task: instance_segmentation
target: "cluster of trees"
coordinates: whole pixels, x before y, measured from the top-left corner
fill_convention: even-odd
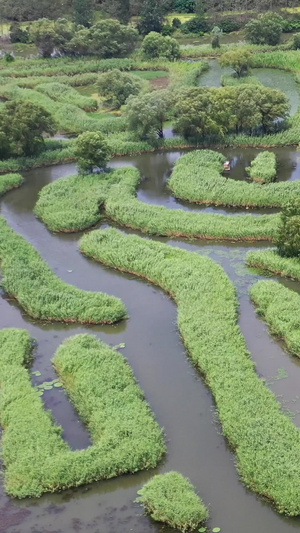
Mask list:
[[[120,24],[120,22],[114,19],[108,19],[100,21],[90,27],[78,26],[71,22],[65,19],[60,19],[53,21],[49,19],[43,18],[32,23],[30,27],[30,38],[38,47],[43,57],[50,57],[54,50],[63,54],[77,55],[96,54],[100,58],[122,57],[131,53],[134,49],[138,40],[138,32],[134,28]]]
[[[250,43],[255,44],[262,44],[275,45],[279,44],[284,24],[284,20],[281,16],[276,13],[269,13],[261,14],[257,19],[253,19],[246,24],[245,29],[245,34],[246,38]]]
[[[127,72],[124,72],[117,69],[113,69],[100,75],[98,79],[98,89],[100,96],[104,97],[106,104],[115,109],[119,109],[123,105],[124,105],[129,96],[139,94],[143,87],[143,83],[141,79],[134,75]]]
[[[6,103],[0,111],[0,158],[4,159],[17,156],[30,156],[34,155],[42,150],[44,145],[44,134],[53,135],[55,131],[55,125],[50,114],[41,107],[28,102],[20,102],[12,101]]]
[[[204,87],[185,88],[175,94],[168,91],[157,91],[139,96],[132,96],[127,100],[126,113],[129,129],[141,139],[155,142],[158,138],[163,136],[163,123],[168,119],[173,119],[175,131],[187,139],[200,140],[209,136],[221,136],[229,132],[251,134],[261,132],[266,133],[274,130],[274,126],[278,120],[284,120],[288,115],[290,105],[288,99],[281,91],[262,86],[242,85],[235,87],[212,88]]]

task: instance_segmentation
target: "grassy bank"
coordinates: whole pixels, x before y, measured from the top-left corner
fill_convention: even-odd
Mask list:
[[[41,191],[40,196],[35,208],[35,214],[53,231],[77,231],[85,229],[95,224],[101,217],[100,208],[105,216],[121,225],[144,232],[150,235],[227,240],[271,240],[274,236],[279,219],[279,215],[270,215],[254,217],[250,215],[233,216],[205,213],[196,213],[180,210],[172,210],[164,207],[146,204],[135,198],[140,179],[140,174],[136,169],[125,167],[106,175],[96,175],[92,177],[82,176],[72,176],[68,178],[63,178],[48,185]]]
[[[12,189],[18,187],[22,184],[23,180],[22,176],[20,174],[14,173],[9,173],[11,174],[7,174],[0,176],[0,196]]]
[[[257,311],[266,321],[270,328],[271,332],[283,339],[291,353],[300,357],[300,295],[274,281],[260,281],[253,286],[250,293],[251,298],[257,307]]]
[[[300,451],[300,432],[283,412],[275,396],[257,375],[238,325],[238,303],[234,287],[222,268],[209,258],[177,248],[135,236],[127,236],[113,229],[91,232],[83,237],[80,244],[81,251],[88,256],[115,269],[136,274],[163,288],[178,304],[178,326],[192,361],[200,371],[213,392],[224,434],[235,451],[238,469],[242,479],[249,488],[273,501],[278,511],[290,515],[300,515],[300,500],[299,485],[300,467],[298,459]]]
[[[155,476],[138,491],[139,496],[136,501],[140,502],[143,506],[148,514],[155,520],[166,524],[183,532],[194,530],[202,523],[207,520],[209,514],[200,497],[196,494],[195,489],[188,479],[184,477],[178,472],[168,472],[168,473]]]
[[[249,252],[246,259],[248,265],[252,267],[268,271],[272,273],[286,277],[292,278],[300,281],[300,263],[299,259],[295,258],[289,258],[280,256],[275,249],[268,249],[268,250]]]
[[[245,207],[281,207],[290,199],[300,192],[300,182],[289,182],[271,183],[263,186],[259,184],[249,183],[228,178],[222,176],[223,168],[223,163],[226,159],[222,154],[208,150],[190,152],[180,158],[175,164],[173,172],[169,183],[169,187],[177,198],[183,199],[193,203]],[[253,167],[253,174],[257,173],[258,161]],[[270,171],[270,165],[266,170],[265,159],[264,166],[265,174]],[[273,163],[274,155],[267,152]],[[259,176],[262,178],[261,167]],[[272,174],[274,169],[274,163],[272,169]]]
[[[1,394],[0,402],[1,424],[4,429],[2,441],[2,457],[5,467],[5,490],[11,495],[18,498],[31,496],[38,497],[45,492],[52,492],[156,466],[166,450],[162,432],[157,424],[131,369],[122,355],[90,335],[79,335],[69,338],[59,348],[53,361],[67,394],[89,431],[93,445],[84,450],[72,451],[61,436],[62,429],[56,425],[51,415],[45,408],[37,389],[32,385],[28,368],[31,359],[29,334],[23,330],[1,330],[0,335],[0,372]]]
[[[262,183],[270,183],[275,181],[277,172],[277,166],[276,157],[274,153],[266,151],[259,153],[257,157],[252,161],[250,166],[247,170],[251,179],[255,182]]]
[[[0,264],[3,277],[1,284],[5,291],[16,299],[22,308],[32,317],[39,320],[95,324],[102,323],[112,323],[122,319],[126,316],[126,308],[120,299],[102,293],[98,293],[81,290],[64,282],[56,276],[32,245],[10,228],[3,217],[0,217]]]

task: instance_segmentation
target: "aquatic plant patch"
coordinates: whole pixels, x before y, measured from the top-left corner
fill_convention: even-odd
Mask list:
[[[172,471],[165,474],[155,476],[138,491],[139,496],[136,501],[141,503],[149,515],[156,521],[164,523],[183,532],[196,529],[202,523],[206,521],[209,515],[208,510],[196,492],[195,489],[188,479],[178,472]]]
[[[257,311],[265,320],[269,326],[272,333],[274,333],[284,340],[290,352],[300,357],[300,295],[274,281],[260,281],[252,286],[250,293],[251,298],[257,307]]]
[[[272,152],[264,151],[259,153],[255,159],[251,163],[247,170],[252,181],[260,183],[270,183],[275,181],[277,172],[277,166],[276,155]]]
[[[58,349],[52,361],[66,392],[91,435],[92,443],[87,449],[72,451],[61,436],[62,428],[56,425],[50,412],[46,411],[38,389],[32,385],[28,368],[31,361],[30,339],[28,331],[9,329],[0,331],[0,422],[4,432],[2,439],[2,457],[5,468],[5,491],[16,498],[38,497],[47,492],[53,492],[103,479],[107,479],[126,473],[131,473],[156,466],[166,450],[163,435],[125,358],[119,353],[93,336],[85,334],[69,338]]]
[[[128,236],[114,229],[97,230],[85,235],[80,241],[80,250],[86,255],[110,267],[137,275],[161,287],[175,300],[178,306],[178,327],[193,363],[202,373],[214,396],[224,434],[235,451],[238,471],[247,487],[273,501],[278,511],[290,515],[300,515],[300,432],[283,412],[275,396],[257,375],[238,324],[238,302],[234,286],[222,268],[208,257],[135,236]]]
[[[105,294],[81,290],[64,282],[56,276],[32,245],[11,229],[4,218],[0,216],[0,266],[3,276],[1,284],[5,291],[16,299],[22,308],[32,317],[40,320],[97,324],[102,323],[112,323],[122,319],[126,316],[126,308],[120,299]]]
[[[1,175],[0,178],[0,196],[10,190],[18,187],[22,184],[23,180],[23,178],[20,174],[14,173],[8,173],[10,174]]]
[[[279,255],[275,249],[269,249],[265,250],[248,252],[246,259],[247,264],[252,267],[268,271],[272,273],[286,277],[292,278],[300,281],[300,262],[298,258],[293,258],[283,257]]]
[[[174,236],[202,238],[240,240],[271,240],[275,234],[279,219],[279,215],[266,215],[254,217],[249,215],[230,216],[206,213],[196,213],[180,210],[174,210],[159,206],[149,205],[136,199],[136,193],[140,178],[139,172],[133,168],[124,167],[108,174],[100,174],[94,177],[84,176],[74,176],[58,180],[47,186],[40,192],[40,196],[34,210],[38,217],[53,231],[78,231],[94,225],[101,217],[100,209],[109,218],[121,225],[135,229],[151,235]]]
[[[169,181],[169,187],[177,198],[200,204],[207,204],[243,207],[281,207],[290,199],[300,193],[300,182],[269,183],[264,185],[231,179],[222,175],[225,158],[222,154],[209,150],[196,150],[181,157],[176,163],[171,177]],[[267,162],[269,157],[264,156],[263,161],[259,160],[253,167],[253,176],[259,169],[261,177],[264,168],[266,182]],[[274,160],[275,156],[271,152],[267,152],[272,160],[271,176],[274,172]]]

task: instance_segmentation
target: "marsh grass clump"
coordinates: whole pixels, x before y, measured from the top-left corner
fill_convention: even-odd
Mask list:
[[[110,267],[142,277],[165,290],[178,304],[178,327],[193,363],[200,371],[213,393],[224,435],[235,452],[237,468],[241,478],[248,488],[272,501],[279,512],[292,516],[300,515],[300,465],[299,461],[300,447],[300,431],[283,411],[277,399],[257,374],[238,324],[238,303],[235,287],[222,268],[209,258],[195,253],[131,235],[126,235],[114,229],[98,230],[85,235],[80,241],[80,250],[86,255]]]
[[[77,231],[85,229],[95,224],[101,217],[101,212],[120,225],[139,230],[150,235],[191,237],[207,239],[254,240],[271,240],[275,236],[279,215],[266,215],[254,217],[249,215],[230,216],[206,213],[192,213],[180,210],[174,210],[159,206],[149,205],[140,201],[136,197],[136,193],[140,179],[140,173],[134,168],[124,167],[111,172],[104,177],[91,175],[88,179],[83,176],[74,176],[58,180],[42,189],[35,210],[36,215],[53,231]]]
[[[86,111],[92,111],[97,109],[98,105],[97,100],[93,98],[85,96],[79,94],[77,90],[67,85],[56,82],[48,83],[37,85],[36,90],[44,94],[45,94],[51,98],[60,102],[64,102],[69,104],[73,104],[78,107]]]
[[[54,492],[96,481],[155,467],[166,451],[163,433],[159,427],[126,359],[119,353],[90,335],[77,335],[66,340],[57,350],[53,363],[66,392],[91,435],[92,445],[83,450],[72,451],[62,437],[62,428],[57,426],[50,412],[46,411],[38,389],[32,385],[28,366],[31,361],[31,340],[27,331],[17,330],[1,330],[0,335],[0,383],[1,389],[0,406],[1,424],[4,430],[2,441],[2,457],[5,468],[5,491],[15,498],[38,497],[47,492]]]
[[[294,182],[266,183],[263,187],[259,184],[235,180],[222,175],[225,158],[222,154],[209,150],[196,150],[181,157],[175,164],[173,172],[169,182],[169,187],[177,198],[200,204],[206,204],[242,207],[281,207],[285,205],[288,199],[294,198],[300,191],[300,183]],[[262,176],[263,169],[267,175],[267,164],[272,162],[271,175],[276,171],[276,162],[275,155],[270,152],[262,152],[269,155],[261,157],[254,167],[253,173],[259,169]]]
[[[32,317],[40,320],[97,324],[102,323],[113,323],[126,317],[126,308],[120,299],[102,293],[98,293],[81,290],[64,282],[56,276],[34,247],[21,236],[15,233],[8,225],[4,218],[0,216],[0,264],[3,277],[1,284],[5,291],[16,299],[22,308]]]
[[[250,167],[246,168],[252,181],[260,183],[270,183],[275,181],[277,173],[277,166],[276,155],[272,152],[264,151],[259,153],[255,159],[251,163]]]
[[[14,173],[10,173],[8,174],[0,175],[0,196],[12,189],[19,187],[23,182],[23,178],[20,174]]]
[[[196,494],[195,489],[188,479],[182,476],[180,473],[171,471],[165,474],[155,476],[138,491],[139,496],[136,501],[141,503],[149,515],[156,521],[161,522],[179,530],[184,532],[196,529],[199,525],[207,520],[209,515],[208,510],[203,503],[200,497]]]
[[[273,273],[284,277],[288,277],[300,281],[300,262],[299,258],[295,257],[284,257],[279,255],[276,249],[267,249],[267,250],[248,252],[246,259],[247,264],[252,267],[268,271]]]
[[[300,357],[300,295],[278,283],[274,281],[258,281],[251,289],[250,294],[251,298],[256,305],[258,314],[262,316],[270,327],[271,332],[283,339],[291,353]]]

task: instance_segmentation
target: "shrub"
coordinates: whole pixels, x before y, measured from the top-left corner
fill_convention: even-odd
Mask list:
[[[275,45],[279,44],[281,36],[283,24],[284,22],[282,17],[276,13],[272,12],[267,12],[267,13],[259,15],[258,19],[254,19],[247,23],[245,27],[245,32],[246,38],[250,43],[255,44],[262,44]]]
[[[276,397],[257,374],[238,324],[238,302],[235,288],[221,267],[209,258],[195,253],[133,235],[128,236],[114,229],[87,233],[81,240],[80,248],[83,253],[106,265],[144,278],[159,286],[175,299],[178,306],[178,327],[192,360],[209,385],[214,396],[224,435],[236,453],[236,461],[239,474],[248,488],[272,501],[279,512],[293,516],[300,515],[299,485],[300,467],[299,461],[300,445],[300,431],[283,411]]]
[[[209,32],[212,28],[211,23],[210,25],[208,21],[205,17],[201,16],[196,16],[181,25],[181,31],[184,33],[194,33],[196,34]]]
[[[294,50],[299,50],[300,48],[300,33],[298,33],[293,36],[293,39],[291,47]]]
[[[172,25],[174,29],[179,29],[181,27],[182,23],[180,19],[176,17],[172,19]]]
[[[102,169],[105,169],[111,155],[111,151],[105,138],[100,132],[85,132],[78,136],[76,141],[75,152],[74,154],[77,160],[80,171],[91,173],[95,167]]]
[[[247,169],[250,177],[253,181],[261,183],[269,183],[275,181],[277,173],[276,157],[274,153],[267,151],[259,153],[257,157],[252,161],[250,167]]]
[[[197,495],[193,486],[188,479],[183,477],[179,472],[169,472],[165,474],[155,476],[138,491],[139,496],[136,501],[141,503],[153,519],[166,524],[183,532],[196,528],[208,518],[208,511],[199,496]]]
[[[145,59],[153,59],[163,57],[171,61],[173,61],[180,58],[180,48],[178,42],[174,39],[170,37],[165,37],[155,32],[150,32],[144,39],[141,47],[141,51]]]
[[[239,77],[247,75],[249,70],[252,65],[253,67],[252,55],[249,51],[241,49],[237,49],[223,53],[220,59],[220,65],[223,67],[231,67],[235,72],[238,78]]]
[[[225,33],[229,33],[240,30],[244,24],[236,19],[223,17],[222,18],[218,24],[221,30]]]
[[[280,224],[278,228],[278,233],[276,241],[278,251],[279,255],[290,257],[300,257],[300,201],[298,197],[294,197],[287,202],[282,211],[281,216]]]
[[[15,22],[11,24],[10,29],[10,39],[12,43],[28,43],[29,41],[29,34],[28,29],[26,29],[22,28],[21,24],[16,22]]]
[[[102,323],[112,323],[124,318],[127,313],[121,300],[102,293],[89,292],[78,289],[64,282],[55,275],[33,246],[9,227],[3,217],[0,217],[0,250],[1,268],[3,276],[2,281],[2,286],[6,292],[15,298],[23,309],[32,317],[40,320],[97,324]]]
[[[128,97],[132,95],[137,95],[141,90],[143,86],[143,82],[138,77],[128,73],[119,71],[118,69],[114,69],[105,73],[104,73],[99,76],[97,85],[100,95],[105,98],[106,103],[116,109],[118,109],[123,105],[124,105]]]
[[[87,449],[72,451],[62,437],[62,428],[57,426],[50,413],[46,411],[38,389],[33,387],[28,367],[31,361],[30,338],[27,331],[17,330],[1,330],[0,335],[0,375],[1,397],[0,402],[1,422],[4,427],[4,435],[2,441],[2,458],[5,465],[5,489],[10,495],[20,498],[41,496],[44,492],[53,492],[95,481],[155,467],[166,450],[163,435],[125,358],[115,350],[90,335],[77,335],[66,340],[57,350],[53,363],[61,381],[76,410],[91,434],[92,444]]]

